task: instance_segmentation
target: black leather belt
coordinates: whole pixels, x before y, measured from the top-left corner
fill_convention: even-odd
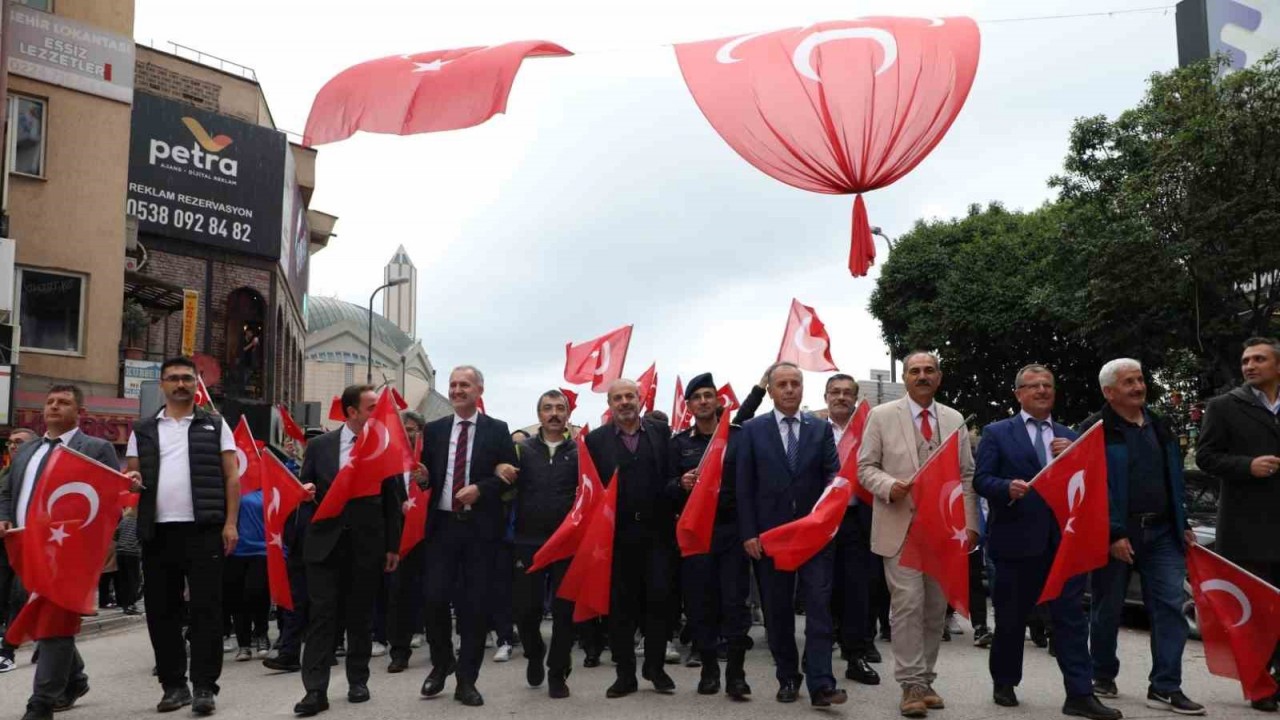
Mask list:
[[[1171,519],[1167,513],[1136,513],[1129,516],[1130,521],[1137,523],[1140,528],[1149,528],[1169,523]]]

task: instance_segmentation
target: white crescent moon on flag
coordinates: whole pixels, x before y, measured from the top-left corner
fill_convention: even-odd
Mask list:
[[[88,527],[95,519],[99,510],[99,496],[92,485],[82,482],[70,482],[60,486],[51,493],[46,504],[46,512],[51,515],[53,507],[60,498],[69,495],[77,494],[86,498],[89,504],[89,515],[81,525],[82,529]]]
[[[1232,626],[1239,627],[1245,624],[1252,618],[1252,605],[1245,593],[1236,585],[1230,581],[1219,579],[1209,579],[1200,584],[1201,592],[1207,593],[1213,591],[1219,591],[1227,593],[1237,600],[1242,610],[1241,619]]]
[[[597,368],[593,374],[601,376],[607,373],[611,365],[611,347],[609,342],[605,340],[600,350]]]
[[[390,442],[390,434],[386,425],[379,421],[371,418],[367,422],[367,427],[370,432],[379,434],[379,445],[375,452],[365,458],[367,460],[373,460],[377,458],[388,449]]]
[[[792,343],[801,353],[809,353],[816,352],[822,349],[820,345],[819,346],[811,347],[803,341],[802,335],[807,337],[809,325],[811,318],[806,316],[802,320],[799,326],[792,336]]]
[[[1073,511],[1084,498],[1086,494],[1086,487],[1084,481],[1084,470],[1079,470],[1070,479],[1068,485],[1068,493],[1069,510]]]
[[[581,522],[583,517],[583,511],[587,502],[590,500],[594,492],[593,483],[585,473],[582,477],[581,491],[578,496],[571,514],[576,525]]]
[[[812,52],[822,44],[838,40],[863,39],[873,40],[882,46],[884,54],[882,62],[875,72],[877,76],[884,73],[897,61],[897,43],[893,34],[881,28],[857,27],[821,31],[810,34],[797,46],[793,54],[793,65],[799,74],[817,82],[821,80],[812,64]]]
[[[733,57],[733,52],[741,45],[753,39],[769,34],[774,31],[762,31],[741,36],[726,43],[718,49],[715,58],[718,63],[723,64],[734,64],[742,61],[740,59]]]
[[[940,27],[944,25],[945,21],[941,18],[934,17],[929,19],[930,23],[929,27]]]
[[[268,509],[267,511],[268,517],[272,517],[278,513],[281,505],[281,498],[279,489],[273,486],[271,494],[271,499],[268,505]]]
[[[241,447],[237,446],[235,450],[238,466],[239,474],[242,478],[247,471],[248,462],[247,455]]]

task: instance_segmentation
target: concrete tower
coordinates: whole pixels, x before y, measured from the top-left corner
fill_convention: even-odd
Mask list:
[[[407,277],[410,281],[405,284],[389,288],[383,292],[383,316],[391,321],[411,338],[416,339],[416,317],[417,271],[402,244],[384,269],[384,282]]]

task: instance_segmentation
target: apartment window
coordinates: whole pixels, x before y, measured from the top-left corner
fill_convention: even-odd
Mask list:
[[[20,4],[36,9],[48,12],[52,12],[53,0],[15,0]]]
[[[10,172],[43,178],[45,169],[46,112],[47,106],[46,101],[19,95],[10,95],[9,100],[9,123],[8,134],[10,138],[9,152]]]
[[[46,270],[17,268],[19,293],[21,349],[80,355],[82,342],[85,291],[86,281],[85,276]]]

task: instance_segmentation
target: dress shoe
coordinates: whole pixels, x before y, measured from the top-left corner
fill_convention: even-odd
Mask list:
[[[1124,716],[1120,710],[1103,705],[1093,694],[1084,696],[1070,697],[1064,703],[1062,710],[1064,715],[1089,718],[1093,720],[1119,720]]]
[[[731,679],[726,679],[725,686],[726,695],[732,699],[738,701],[746,701],[751,693],[751,689],[748,683],[743,678],[733,678]]]
[[[637,692],[638,688],[638,683],[634,677],[627,678],[619,677],[615,681],[606,691],[606,697],[612,699],[620,698]]]
[[[993,701],[998,705],[1004,707],[1017,707],[1019,703],[1014,687],[1010,685],[995,685],[993,692]]]
[[[546,668],[541,658],[529,659],[526,671],[526,678],[527,682],[530,687],[537,687],[541,686],[545,679],[546,673]]]
[[[593,668],[598,667],[601,663],[599,654],[587,654],[583,663],[583,667],[588,668]]]
[[[800,683],[799,679],[783,680],[776,695],[776,700],[781,703],[792,703],[798,701]]]
[[[1048,645],[1048,635],[1042,630],[1031,630],[1031,639],[1034,645],[1038,648],[1046,648]]]
[[[658,667],[645,673],[643,678],[652,683],[655,691],[664,694],[670,694],[674,693],[676,686],[673,679],[667,674],[663,668]]]
[[[566,683],[565,679],[553,675],[548,682],[548,694],[551,699],[562,699],[570,697],[570,691]]]
[[[484,704],[483,698],[474,685],[469,683],[459,683],[455,690],[454,699],[469,707],[478,707]]]
[[[312,716],[329,709],[329,702],[325,693],[318,691],[308,691],[305,695],[303,699],[294,706],[294,713],[299,716],[307,717]]]
[[[945,703],[938,693],[930,686],[925,686],[923,690],[923,694],[922,698],[928,710],[945,709]]]
[[[844,704],[847,700],[847,693],[844,689],[830,688],[823,688],[811,694],[811,705],[815,707],[829,707],[834,704],[835,705]]]
[[[278,657],[264,659],[262,662],[263,666],[269,669],[284,672],[298,672],[300,669],[300,663],[298,658],[290,656],[276,656]]]
[[[863,657],[868,663],[877,664],[882,662],[882,657],[880,652],[873,644],[869,644],[866,650],[863,654]]]
[[[861,658],[854,658],[849,661],[845,674],[845,678],[865,685],[879,685],[881,680],[877,672],[871,668],[865,659]]]
[[[192,694],[185,684],[182,686],[166,689],[161,700],[157,705],[157,711],[162,713],[175,711],[183,707],[192,703]]]
[[[433,668],[428,675],[421,688],[420,694],[425,697],[434,697],[444,690],[445,683],[450,671],[439,668]]]
[[[1108,698],[1110,699],[1118,697],[1118,689],[1114,680],[1105,680],[1095,679],[1093,682],[1093,695],[1100,698]]]
[[[203,716],[212,715],[216,709],[216,704],[214,692],[208,689],[195,689],[194,696],[191,706],[193,714]]]
[[[87,682],[83,682],[77,685],[68,687],[65,693],[56,700],[52,707],[52,712],[60,712],[71,709],[79,698],[82,697],[89,692],[90,688]]]
[[[697,685],[696,692],[701,695],[715,695],[719,693],[721,686],[719,677],[702,677]]]
[[[52,710],[49,706],[38,703],[29,702],[26,707],[26,711],[20,720],[52,720],[53,714]]]
[[[903,717],[918,718],[926,717],[928,713],[928,709],[924,699],[925,687],[917,685],[910,685],[903,688],[902,699],[900,703],[900,713]]]
[[[397,657],[391,660],[387,669],[388,673],[400,673],[406,670],[408,665],[408,661],[407,658]]]
[[[1252,709],[1265,712],[1276,712],[1280,707],[1275,697],[1269,697],[1261,700],[1251,701],[1250,705]]]
[[[352,684],[349,688],[347,698],[350,703],[360,703],[367,702],[372,698],[367,685],[359,684]]]

